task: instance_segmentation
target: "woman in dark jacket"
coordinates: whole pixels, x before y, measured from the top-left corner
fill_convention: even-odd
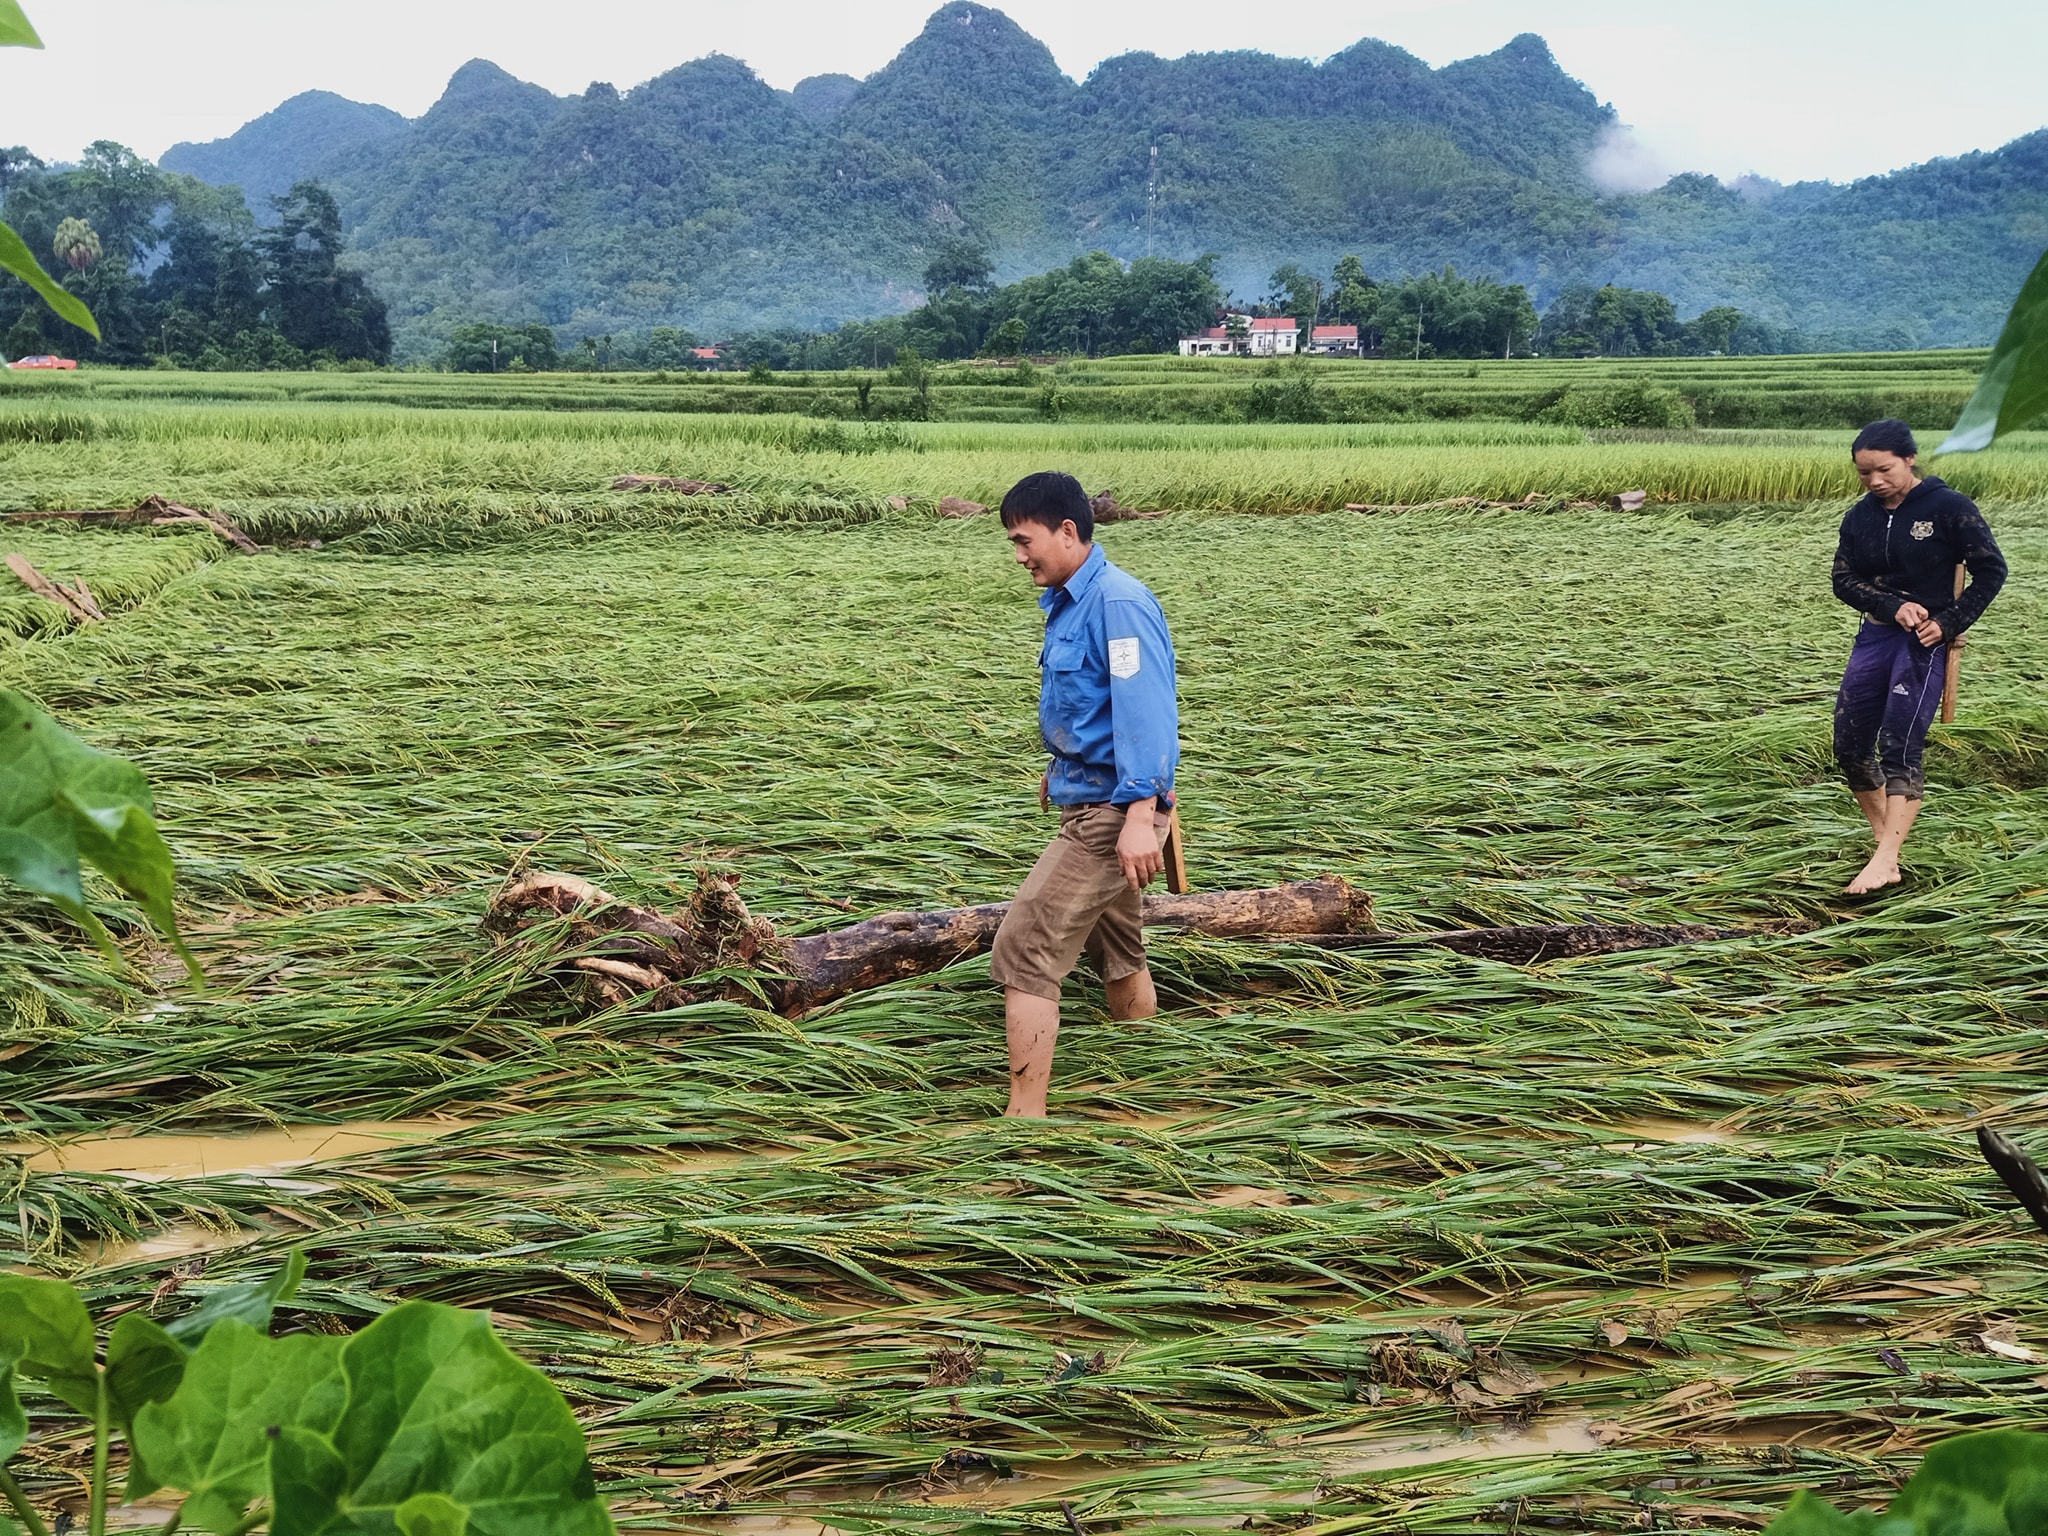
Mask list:
[[[1844,517],[1832,574],[1834,594],[1864,615],[1840,688],[1834,718],[1834,752],[1877,840],[1876,851],[1846,893],[1863,895],[1900,880],[1899,853],[1920,809],[1924,788],[1922,750],[1945,686],[1947,649],[1986,609],[2005,581],[2007,566],[1977,505],[1935,477],[1920,478],[1914,470],[1918,447],[1905,423],[1887,419],[1867,426],[1855,440],[1851,454],[1867,494]],[[1958,565],[1967,568],[1969,585],[1957,592]]]

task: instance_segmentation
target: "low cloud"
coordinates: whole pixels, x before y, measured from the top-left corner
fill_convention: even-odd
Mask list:
[[[1674,174],[1672,168],[1637,137],[1631,126],[1611,121],[1601,132],[1588,158],[1587,174],[1599,191],[1610,194],[1645,192],[1661,186]]]

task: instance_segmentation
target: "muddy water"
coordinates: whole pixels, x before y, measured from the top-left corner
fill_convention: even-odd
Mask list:
[[[435,1139],[465,1128],[470,1122],[424,1119],[311,1126],[290,1126],[244,1135],[162,1135],[84,1137],[50,1145],[17,1143],[0,1149],[24,1157],[32,1172],[110,1173],[147,1181],[181,1180],[237,1174],[270,1175],[311,1163]]]
[[[80,1258],[94,1267],[110,1267],[141,1263],[160,1264],[169,1260],[183,1260],[235,1246],[254,1238],[259,1234],[244,1230],[224,1232],[194,1224],[179,1224],[133,1242],[93,1242],[82,1247]]]

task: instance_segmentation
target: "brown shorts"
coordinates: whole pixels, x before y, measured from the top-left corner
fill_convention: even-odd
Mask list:
[[[1020,888],[996,935],[991,956],[991,978],[999,985],[1049,999],[1059,999],[1063,982],[1085,948],[1105,982],[1120,979],[1147,968],[1140,923],[1140,899],[1123,876],[1115,850],[1127,816],[1123,806],[1092,805],[1061,808],[1061,832],[1043,852]]]

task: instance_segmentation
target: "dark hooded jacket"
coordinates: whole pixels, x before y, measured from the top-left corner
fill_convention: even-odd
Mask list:
[[[1898,609],[1907,601],[1919,602],[1940,625],[1945,639],[1955,639],[1980,617],[2005,582],[2008,568],[1988,525],[1975,503],[1932,475],[1916,485],[1896,508],[1888,508],[1872,493],[1850,508],[1842,523],[1832,574],[1833,591],[1842,602],[1883,623],[1894,623]],[[1954,595],[1956,566],[1966,566],[1970,582],[1961,597]]]

